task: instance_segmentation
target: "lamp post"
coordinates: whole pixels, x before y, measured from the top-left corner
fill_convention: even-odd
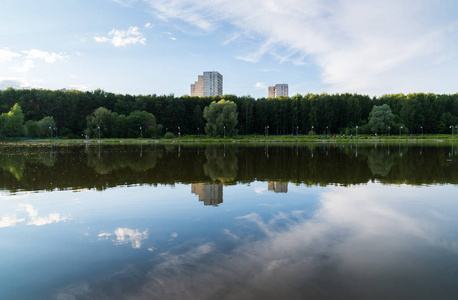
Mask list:
[[[180,139],[181,137],[181,130],[179,125],[178,127],[178,135]]]
[[[313,141],[313,137],[314,127],[312,124],[311,131],[312,135],[312,139]]]
[[[390,126],[388,126],[389,134],[390,137]]]
[[[140,126],[139,128],[140,130],[140,135],[141,133],[140,138],[141,140],[142,138],[142,126]]]
[[[296,130],[297,128],[296,134],[298,137],[298,133],[299,127],[298,125],[297,127]]]
[[[49,126],[50,132],[50,137],[52,140],[52,127]]]
[[[98,126],[98,134],[100,140],[100,126]]]
[[[197,128],[197,133],[199,136],[199,130],[200,130],[198,126]]]
[[[224,135],[223,137],[225,140],[225,126],[223,126],[224,131]]]
[[[401,132],[403,128],[403,126],[400,126],[400,127],[399,131],[400,130],[399,134],[399,138],[401,138]]]
[[[358,136],[358,126],[356,126],[356,139]]]
[[[450,127],[452,130],[452,140],[454,137],[454,126],[450,126]]]
[[[328,136],[328,126],[326,126],[326,139]]]
[[[423,137],[423,126],[419,127],[421,128],[422,132],[421,136]]]
[[[269,126],[267,126],[267,137],[268,139],[269,130]]]

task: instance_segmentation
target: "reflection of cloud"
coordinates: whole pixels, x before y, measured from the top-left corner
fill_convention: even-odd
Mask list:
[[[171,238],[176,239],[174,238],[178,237],[178,234],[175,232],[171,234]]]
[[[30,204],[26,204],[19,206],[19,210],[24,210],[29,216],[25,218],[17,218],[16,214],[4,215],[0,220],[0,227],[14,227],[18,223],[27,222],[27,225],[41,226],[60,222],[65,221],[69,218],[62,217],[57,213],[51,213],[47,216],[42,217],[38,216],[38,211]]]
[[[132,248],[137,249],[141,248],[142,242],[144,240],[148,238],[148,231],[146,230],[142,232],[139,232],[138,229],[122,228],[118,228],[113,232],[115,233],[100,233],[97,237],[102,238],[108,239],[108,237],[112,236],[116,236],[115,244],[118,245],[122,245],[126,244],[131,243]]]
[[[21,208],[25,209],[27,213],[28,213],[30,218],[27,223],[27,225],[31,225],[40,226],[59,222],[67,220],[67,218],[64,218],[59,215],[61,214],[55,213],[50,213],[48,216],[44,217],[39,217],[38,215],[38,211],[30,204],[26,204],[21,206]]]
[[[431,223],[431,209],[415,203],[414,208],[398,201],[390,201],[386,195],[400,194],[408,199],[434,199],[435,191],[402,187],[384,187],[383,194],[372,184],[355,188],[334,188],[320,197],[322,207],[317,210],[312,218],[306,219],[303,212],[280,213],[269,219],[252,212],[236,220],[254,225],[254,232],[265,232],[256,239],[251,232],[244,236],[240,235],[235,248],[223,253],[217,245],[201,242],[187,251],[180,251],[176,254],[166,253],[157,257],[153,267],[147,272],[142,272],[138,269],[126,271],[123,279],[118,273],[107,282],[117,286],[126,280],[131,282],[133,277],[144,284],[127,291],[128,295],[115,295],[120,298],[141,299],[211,299],[218,295],[224,295],[223,299],[282,299],[286,295],[291,299],[355,299],[373,299],[377,289],[377,299],[391,299],[399,297],[392,295],[407,295],[413,299],[425,299],[425,288],[437,298],[449,298],[447,292],[455,290],[456,280],[453,276],[439,276],[454,272],[455,266],[449,263],[451,258],[457,258],[444,251],[439,255],[432,255],[432,246],[456,252],[457,243],[453,241],[447,242],[448,232],[438,231],[435,217]],[[92,285],[85,298],[94,297],[102,288],[105,292],[107,281]],[[225,233],[232,237],[233,233],[226,229]],[[441,278],[440,285],[436,286],[437,278]],[[280,219],[283,226],[277,226]]]
[[[0,220],[0,228],[5,227],[13,227],[17,224],[16,223],[24,222],[25,220],[24,218],[18,219],[16,216],[16,214],[12,214],[8,215],[4,215]]]

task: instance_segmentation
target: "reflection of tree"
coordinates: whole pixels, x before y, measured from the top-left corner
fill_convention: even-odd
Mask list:
[[[45,166],[52,167],[56,162],[56,155],[57,153],[55,149],[48,147],[28,148],[30,147],[4,147],[0,153],[0,164],[2,169],[11,173],[17,180],[21,180],[23,178],[25,167],[26,169],[26,163],[37,163]]]
[[[222,148],[220,147],[208,146],[205,151],[206,161],[203,166],[204,171],[205,175],[209,176],[213,181],[219,181],[223,183],[232,181],[236,178],[238,169],[238,160],[236,154],[236,149],[232,147]]]
[[[384,149],[372,149],[367,156],[367,163],[373,175],[379,175],[385,178],[389,173],[393,165],[394,161],[394,154],[390,154]]]
[[[112,173],[114,171],[126,168],[129,168],[137,172],[143,172],[153,168],[156,166],[157,158],[156,152],[147,151],[143,153],[143,149],[139,147],[131,148],[133,147],[117,149],[114,152],[112,147],[106,147],[100,146],[90,146],[87,151],[88,159],[88,166],[94,169],[95,172],[103,175]]]

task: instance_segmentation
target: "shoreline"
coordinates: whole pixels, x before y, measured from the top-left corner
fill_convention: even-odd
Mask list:
[[[163,139],[89,139],[34,139],[6,140],[0,141],[0,145],[35,144],[152,144],[204,144],[208,143],[211,144],[218,143],[222,144],[233,143],[247,144],[270,143],[295,144],[300,143],[307,144],[334,143],[343,143],[347,144],[352,143],[364,144],[383,143],[389,143],[393,142],[400,143],[448,143],[458,141],[458,138],[418,138],[414,137],[402,138],[365,137],[355,138],[329,138],[327,139],[295,138],[288,136],[282,136],[279,138],[235,138],[185,138]]]

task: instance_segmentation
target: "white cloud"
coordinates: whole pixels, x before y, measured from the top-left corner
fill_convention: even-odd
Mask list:
[[[16,89],[25,88],[30,88],[30,84],[23,78],[0,78],[0,89],[5,89],[9,87],[16,88]]]
[[[21,55],[12,51],[7,48],[2,48],[4,49],[0,49],[0,62],[9,61],[10,61],[14,58],[20,57]]]
[[[63,54],[59,53],[43,51],[35,49],[32,49],[28,51],[24,51],[22,52],[26,54],[27,59],[40,59],[46,62],[47,63],[55,63],[56,61],[65,59],[67,56]]]
[[[140,249],[142,245],[142,241],[148,238],[148,231],[139,232],[138,229],[122,228],[118,228],[112,233],[108,233],[104,232],[99,234],[98,237],[107,239],[111,236],[116,236],[116,240],[113,242],[117,245],[122,245],[130,243],[133,249]]]
[[[83,85],[71,84],[67,86],[70,87],[72,89],[84,91],[88,91],[90,88],[90,86],[88,85]]]
[[[455,38],[458,26],[456,20],[450,16],[442,18],[447,8],[447,1],[438,0],[433,2],[408,0],[404,1],[391,0],[383,1],[370,0],[362,2],[358,0],[321,1],[317,0],[286,0],[281,3],[273,0],[232,1],[224,0],[215,1],[211,0],[145,0],[158,16],[166,20],[174,19],[186,22],[198,28],[209,32],[229,24],[244,34],[258,37],[261,41],[258,49],[245,54],[237,55],[238,59],[256,63],[266,54],[272,55],[282,62],[291,62],[296,65],[315,64],[320,71],[322,82],[329,85],[330,92],[353,92],[377,94],[392,92],[422,91],[426,89],[436,92],[452,91],[458,72],[457,43]]]
[[[26,59],[26,60],[21,63],[21,64],[11,67],[11,70],[16,71],[14,72],[25,73],[31,71],[29,70],[35,67],[35,64],[33,60],[31,59]]]
[[[258,82],[255,84],[255,88],[260,89],[267,89],[267,86],[265,82]]]
[[[174,37],[170,37],[171,40],[175,41],[177,39]]]
[[[154,25],[148,22],[149,23],[147,23],[143,26],[147,29],[150,29],[154,27]]]
[[[99,37],[95,36],[94,39],[97,42],[101,43],[106,42],[110,42],[116,47],[126,46],[126,45],[139,43],[145,45],[146,39],[140,31],[139,33],[139,28],[134,26],[135,27],[130,27],[126,30],[120,30],[112,29],[108,34],[109,37]]]

